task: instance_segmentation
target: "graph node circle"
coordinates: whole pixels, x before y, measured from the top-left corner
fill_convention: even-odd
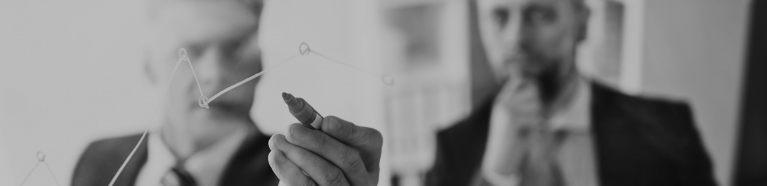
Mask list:
[[[187,50],[186,52],[185,48],[180,48],[178,52],[180,57],[183,58],[187,58]]]
[[[209,109],[209,105],[208,105],[209,103],[208,98],[204,96],[200,96],[198,100],[198,102],[199,106],[204,108]]]
[[[393,86],[395,82],[394,77],[388,74],[384,74],[382,77],[382,82],[387,85],[392,86]]]
[[[45,156],[46,156],[43,152],[39,151],[37,153],[37,158],[39,162],[41,162],[45,161]]]
[[[310,48],[305,42],[302,42],[299,47],[299,51],[301,55],[309,55],[311,53],[311,49]]]

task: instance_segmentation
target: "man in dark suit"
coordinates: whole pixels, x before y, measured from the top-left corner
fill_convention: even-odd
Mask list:
[[[141,134],[100,140],[89,145],[76,165],[71,185],[82,186],[107,186],[135,148],[135,152],[119,174],[113,185],[131,186],[136,185],[277,185],[278,180],[268,163],[269,148],[267,144],[270,137],[260,132],[249,115],[253,100],[256,81],[249,82],[224,94],[209,105],[209,110],[198,105],[198,78],[201,92],[210,95],[262,70],[260,50],[257,44],[257,32],[262,2],[242,0],[199,1],[187,0],[150,0],[149,42],[145,72],[165,98],[156,120],[158,128],[151,130],[143,140]],[[179,48],[185,48],[191,64],[181,61],[174,72],[179,56]],[[195,67],[193,71],[188,65]]]
[[[433,169],[426,176],[426,185],[468,185],[543,186],[566,185],[570,186],[657,185],[715,185],[712,175],[711,164],[694,124],[690,107],[683,103],[627,95],[580,76],[575,66],[576,46],[585,39],[586,25],[590,12],[582,0],[477,0],[477,14],[482,42],[493,73],[472,69],[473,84],[490,82],[490,86],[475,86],[492,91],[489,97],[477,105],[472,114],[463,121],[438,133],[436,159]],[[338,130],[323,124],[322,131],[332,130],[325,133],[313,131],[296,132],[294,136],[272,138],[272,146],[286,154],[287,158],[301,165],[293,165],[280,153],[272,153],[270,159],[279,177],[292,181],[289,185],[375,185],[367,179],[378,174],[374,171],[365,172],[365,167],[376,167],[381,147],[380,133],[370,130]],[[345,139],[349,143],[334,145],[344,148],[324,149],[337,141],[332,139]],[[476,79],[484,74],[494,74],[490,79]],[[474,61],[471,67],[481,67],[482,61]],[[310,179],[298,169],[309,170]],[[329,159],[336,167],[324,161]]]
[[[598,185],[715,185],[712,175],[710,161],[700,142],[700,138],[694,127],[691,110],[687,105],[676,102],[669,102],[626,95],[596,83],[590,83],[594,99],[591,103],[591,114],[593,125],[590,130],[594,135],[596,149]],[[439,132],[436,163],[427,177],[428,185],[470,185],[480,168],[487,141],[492,100],[489,100],[471,114],[468,118],[449,128]]]
[[[480,102],[468,118],[438,133],[436,159],[433,169],[427,174],[426,185],[608,185],[698,185],[715,185],[710,161],[695,127],[690,107],[685,103],[627,95],[580,76],[575,66],[575,56],[577,45],[584,40],[589,11],[582,0],[476,0],[479,34],[494,76],[489,82],[495,86],[487,98]]]

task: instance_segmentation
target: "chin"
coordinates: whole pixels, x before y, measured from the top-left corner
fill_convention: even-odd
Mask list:
[[[205,126],[209,126],[204,128],[210,129],[209,127],[235,126],[238,125],[251,125],[252,123],[249,118],[244,118],[240,116],[220,111],[213,110],[209,110],[202,108],[200,108],[204,110],[196,110],[191,113],[193,115],[188,122],[193,123],[198,123],[195,125]]]
[[[537,62],[527,62],[525,63],[521,63],[518,67],[519,71],[523,76],[533,78],[540,78],[547,75],[552,71],[556,71],[558,69],[558,65],[555,64],[557,63]]]
[[[226,120],[250,120],[250,105],[239,104],[230,102],[225,102],[224,100],[218,101],[220,100],[215,100],[209,104],[209,109],[203,108],[198,106],[197,111],[201,112],[213,119]]]

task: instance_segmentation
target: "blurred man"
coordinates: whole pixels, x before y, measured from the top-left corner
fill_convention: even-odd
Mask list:
[[[694,124],[689,106],[684,103],[630,96],[581,77],[575,66],[575,55],[578,44],[584,40],[589,12],[582,0],[478,0],[478,13],[481,37],[494,75],[497,93],[480,106],[466,119],[438,134],[437,155],[433,170],[427,176],[427,185],[512,185],[535,186],[570,185],[578,186],[613,185],[714,185],[710,161],[704,149]],[[281,151],[270,155],[270,162],[279,178],[291,186],[314,185],[374,185],[377,181],[377,172],[381,141],[380,133],[372,129],[356,128],[350,123],[335,119],[335,124],[323,124],[321,131],[309,130],[296,126],[291,127],[287,136],[274,135],[269,146]]]
[[[158,0],[150,2],[149,18],[150,36],[145,69],[146,74],[159,91],[163,92],[164,102],[156,117],[160,128],[151,130],[117,179],[115,185],[167,186],[176,185],[192,186],[233,185],[277,185],[278,181],[268,164],[267,158],[270,151],[267,144],[269,137],[260,132],[249,116],[254,97],[254,90],[257,81],[252,81],[224,94],[209,105],[209,110],[198,106],[199,90],[189,64],[182,61],[171,82],[170,76],[179,58],[178,48],[185,48],[191,61],[203,92],[207,95],[211,95],[262,70],[261,53],[257,43],[257,33],[262,5],[260,1],[218,0]],[[139,141],[141,134],[96,141],[88,146],[79,161],[73,175],[72,186],[106,186]],[[137,116],[136,121],[147,121],[149,116]],[[275,95],[275,99],[280,99],[280,95]]]
[[[158,0],[150,2],[150,43],[145,71],[150,80],[161,90],[167,89],[159,120],[159,128],[151,131],[122,171],[114,185],[162,186],[263,185],[277,185],[279,180],[288,185],[377,185],[382,142],[381,134],[373,129],[361,127],[332,116],[326,117],[318,130],[305,128],[300,124],[290,125],[285,135],[277,134],[270,138],[260,132],[249,116],[254,96],[255,81],[249,82],[224,94],[209,105],[209,109],[201,108],[198,103],[197,78],[205,95],[211,95],[262,70],[261,55],[257,42],[257,33],[262,5],[261,0]],[[89,145],[80,159],[74,172],[72,186],[106,186],[142,137],[138,135],[100,140]],[[170,77],[179,58],[178,48],[185,48],[195,70],[196,78],[185,62],[180,65],[171,82]]]
[[[689,106],[683,103],[627,95],[582,77],[576,68],[575,59],[577,45],[585,39],[589,10],[582,0],[477,0],[477,14],[481,39],[492,69],[497,92],[494,96],[478,106],[468,118],[451,127],[439,132],[436,161],[433,169],[427,176],[428,185],[509,185],[542,186],[564,185],[579,186],[608,185],[714,185],[710,161],[701,143]]]

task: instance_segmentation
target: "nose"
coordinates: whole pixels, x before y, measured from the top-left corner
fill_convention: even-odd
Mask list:
[[[217,85],[222,78],[220,77],[226,72],[223,72],[224,69],[219,52],[214,50],[208,50],[195,61],[195,59],[191,59],[195,68],[199,80],[203,90],[208,89],[207,91],[209,91]]]
[[[525,40],[527,40],[527,29],[526,29],[522,19],[522,15],[512,15],[508,21],[508,23],[504,25],[501,29],[501,34],[500,32],[501,40],[501,45],[506,49],[512,53],[517,53],[524,44]]]

